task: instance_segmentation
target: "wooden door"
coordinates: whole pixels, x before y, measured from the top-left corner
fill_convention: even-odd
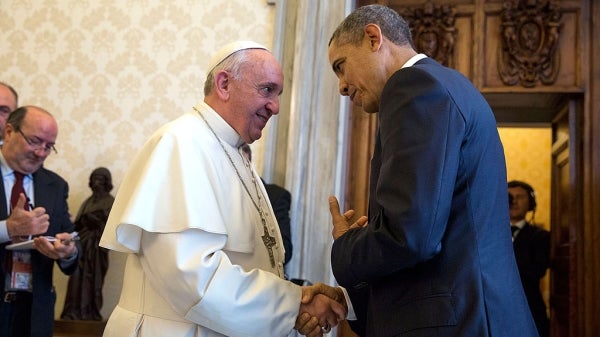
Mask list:
[[[550,313],[551,337],[579,336],[577,311],[578,303],[578,274],[580,270],[577,248],[578,226],[581,222],[581,198],[577,188],[581,185],[576,181],[581,175],[578,171],[578,157],[580,156],[576,140],[579,136],[578,129],[578,102],[572,99],[552,122],[553,134],[552,158],[551,239],[551,256],[552,262],[550,272]]]

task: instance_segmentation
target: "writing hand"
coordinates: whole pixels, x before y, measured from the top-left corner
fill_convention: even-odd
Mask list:
[[[21,193],[17,202],[6,222],[7,230],[10,237],[15,239],[19,237],[33,235],[42,234],[46,232],[49,226],[49,216],[43,207],[37,207],[30,211],[23,209],[26,202],[25,194]]]
[[[334,240],[346,233],[349,229],[354,228],[363,227],[367,225],[368,217],[364,216],[359,217],[356,222],[350,224],[349,220],[354,216],[355,212],[354,210],[350,210],[346,211],[343,215],[340,213],[340,209],[338,201],[335,196],[330,196],[328,202],[329,200],[329,206],[330,212],[332,216],[332,222],[333,226],[332,235]]]

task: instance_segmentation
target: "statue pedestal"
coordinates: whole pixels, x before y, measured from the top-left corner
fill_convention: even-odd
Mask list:
[[[69,320],[55,320],[54,327],[54,337],[101,337],[103,333],[106,324],[106,320],[100,321]]]

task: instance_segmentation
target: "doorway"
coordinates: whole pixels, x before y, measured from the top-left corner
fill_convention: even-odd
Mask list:
[[[578,275],[581,271],[578,261],[579,226],[582,222],[583,206],[581,200],[580,186],[582,159],[582,96],[576,94],[548,93],[516,94],[507,94],[485,95],[496,115],[502,140],[505,147],[508,179],[530,180],[536,190],[540,212],[536,214],[536,223],[551,231],[551,266],[541,284],[542,293],[546,302],[550,319],[551,337],[577,336],[577,291]],[[529,175],[528,171],[533,161],[539,166],[537,175]],[[528,177],[519,179],[520,175]]]

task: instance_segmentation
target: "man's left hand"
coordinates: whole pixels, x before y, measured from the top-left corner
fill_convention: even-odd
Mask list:
[[[47,238],[43,237],[38,237],[34,238],[33,247],[37,250],[42,254],[54,260],[69,258],[77,253],[77,247],[75,243],[71,240],[71,234],[64,232],[66,233],[60,233],[56,235],[56,239],[54,242],[50,242]]]
[[[332,216],[332,222],[333,226],[332,235],[334,240],[346,233],[349,229],[362,227],[366,226],[368,221],[368,217],[364,216],[359,217],[357,221],[351,224],[349,222],[355,214],[355,210],[349,210],[342,214],[341,215],[340,210],[339,203],[336,197],[330,195],[329,200],[329,206],[330,212]]]

